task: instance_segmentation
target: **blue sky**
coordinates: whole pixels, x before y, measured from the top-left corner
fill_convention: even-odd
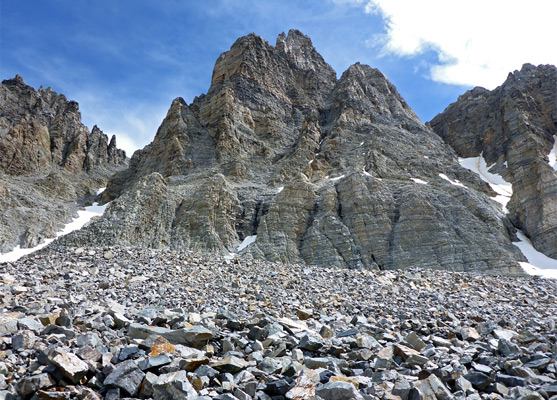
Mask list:
[[[476,85],[492,88],[503,82],[508,72],[520,68],[523,62],[555,64],[557,55],[550,43],[554,34],[552,18],[557,11],[553,1],[531,0],[527,9],[512,0],[469,0],[465,2],[441,0],[348,0],[291,1],[208,0],[204,2],[169,0],[150,1],[142,0],[40,0],[1,0],[0,79],[9,79],[18,74],[32,87],[49,87],[79,102],[84,123],[90,128],[96,123],[106,134],[117,134],[118,144],[129,151],[149,144],[174,98],[180,96],[190,103],[195,96],[208,91],[214,62],[238,37],[254,32],[273,44],[280,33],[295,28],[310,36],[316,48],[340,76],[349,65],[359,62],[378,68],[395,84],[402,95],[425,123],[466,90]],[[546,17],[549,32],[543,32]]]

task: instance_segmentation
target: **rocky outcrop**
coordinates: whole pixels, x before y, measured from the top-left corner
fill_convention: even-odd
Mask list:
[[[316,51],[308,37],[295,30],[279,36],[274,47],[254,34],[239,39],[216,61],[210,90],[188,105],[180,98],[175,100],[151,144],[133,155],[128,169],[111,178],[103,201],[113,200],[103,218],[82,231],[63,239],[67,243],[117,243],[193,249],[223,253],[236,252],[239,244],[249,236],[252,243],[240,251],[241,256],[338,267],[381,269],[405,268],[411,266],[511,273],[521,273],[517,263],[525,259],[511,243],[515,231],[501,209],[488,198],[493,193],[488,185],[458,164],[456,153],[420,121],[395,88],[380,71],[361,64],[354,64],[337,79],[336,74]],[[445,174],[456,186],[439,175]],[[160,187],[160,196],[152,185]]]
[[[521,70],[510,74],[505,82],[499,87],[492,91],[481,88],[476,88],[459,97],[458,101],[452,104],[441,114],[436,117],[429,123],[433,130],[452,146],[461,157],[483,156],[488,164],[512,183],[513,195],[508,206],[509,216],[513,224],[524,231],[538,250],[553,258],[557,258],[557,173],[549,162],[548,156],[555,147],[557,140],[557,67],[549,65],[534,66],[526,63]]]
[[[0,85],[0,180],[2,220],[0,226],[0,252],[5,252],[18,245],[22,247],[33,247],[47,237],[52,237],[76,212],[77,208],[94,195],[99,187],[104,186],[109,176],[127,165],[127,159],[124,152],[116,147],[115,136],[108,144],[108,138],[96,125],[91,132],[82,124],[78,103],[67,99],[48,88],[36,90],[25,84],[20,75],[12,79],[3,81]]]

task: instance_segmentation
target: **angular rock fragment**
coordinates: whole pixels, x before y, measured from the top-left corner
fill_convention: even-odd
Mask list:
[[[140,369],[134,360],[128,360],[119,364],[114,371],[109,374],[104,381],[104,386],[113,386],[126,391],[131,397],[137,395],[144,377],[145,377],[145,373]]]
[[[89,368],[88,364],[79,359],[75,354],[66,352],[56,355],[52,360],[52,364],[56,365],[68,379],[75,384],[81,383],[82,380],[88,372]]]

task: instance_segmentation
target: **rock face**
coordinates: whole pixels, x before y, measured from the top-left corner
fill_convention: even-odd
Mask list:
[[[25,84],[19,75],[12,79],[3,81],[0,86],[0,207],[2,214],[0,228],[0,252],[5,252],[16,246],[33,247],[45,237],[50,237],[68,221],[79,206],[99,188],[104,185],[111,174],[127,165],[125,153],[116,147],[115,136],[109,143],[106,135],[96,125],[91,132],[82,124],[77,102],[67,100],[64,95],[59,95],[49,88],[36,90]]]
[[[521,70],[510,74],[505,82],[493,91],[477,88],[467,92],[429,123],[433,130],[455,149],[459,156],[468,157],[483,155],[487,163],[512,183],[513,193],[509,206],[509,217],[513,224],[524,231],[538,250],[553,258],[557,258],[557,173],[555,169],[555,161],[548,158],[552,150],[554,158],[557,135],[557,67],[549,65],[534,66],[526,63]]]
[[[66,239],[66,243],[104,243],[187,249],[222,253],[236,252],[239,244],[248,237],[255,241],[240,251],[242,256],[285,262],[355,268],[390,269],[414,266],[513,273],[521,272],[517,262],[525,259],[511,243],[515,230],[500,208],[488,198],[492,190],[475,175],[458,164],[456,153],[419,120],[381,71],[356,63],[339,77],[315,50],[309,38],[294,29],[288,35],[280,34],[274,47],[254,34],[238,39],[216,62],[209,91],[188,105],[180,98],[174,100],[152,143],[133,155],[128,169],[112,177],[103,197],[105,201],[113,200],[102,219]],[[455,185],[442,178],[441,173],[459,184]]]

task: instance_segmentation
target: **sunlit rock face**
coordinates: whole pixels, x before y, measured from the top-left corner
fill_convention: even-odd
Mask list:
[[[88,197],[93,196],[98,188],[104,186],[109,176],[125,167],[128,161],[124,152],[116,147],[115,136],[108,142],[108,138],[96,125],[91,131],[82,124],[78,103],[74,101],[68,101],[64,95],[58,94],[49,88],[36,90],[26,84],[19,75],[13,79],[5,80],[0,84],[0,207],[1,213],[0,234],[0,252],[6,252],[16,246],[33,247],[47,237],[53,237],[76,212],[76,208],[84,203]]]
[[[511,243],[515,231],[499,205],[488,197],[494,194],[488,185],[458,163],[457,155],[442,139],[423,124],[382,72],[357,62],[339,77],[314,48],[309,38],[296,30],[280,35],[273,46],[254,33],[239,39],[216,62],[209,91],[188,104],[181,98],[174,100],[152,143],[134,154],[127,169],[112,178],[102,200],[112,200],[103,218],[82,231],[66,238],[66,243],[102,243],[167,247],[233,254],[245,238],[255,236],[255,240],[240,251],[240,256],[324,266],[375,269],[405,268],[413,266],[519,274],[518,262],[525,259]],[[439,174],[461,183],[454,186]]]
[[[538,250],[553,258],[557,258],[557,175],[555,163],[555,149],[557,137],[557,67],[549,65],[534,66],[526,63],[521,70],[510,74],[505,82],[493,91],[477,88],[467,92],[429,123],[431,128],[456,150],[460,156],[470,157],[482,154],[488,164],[512,183],[513,195],[508,205],[510,218],[513,224],[525,232]]]

